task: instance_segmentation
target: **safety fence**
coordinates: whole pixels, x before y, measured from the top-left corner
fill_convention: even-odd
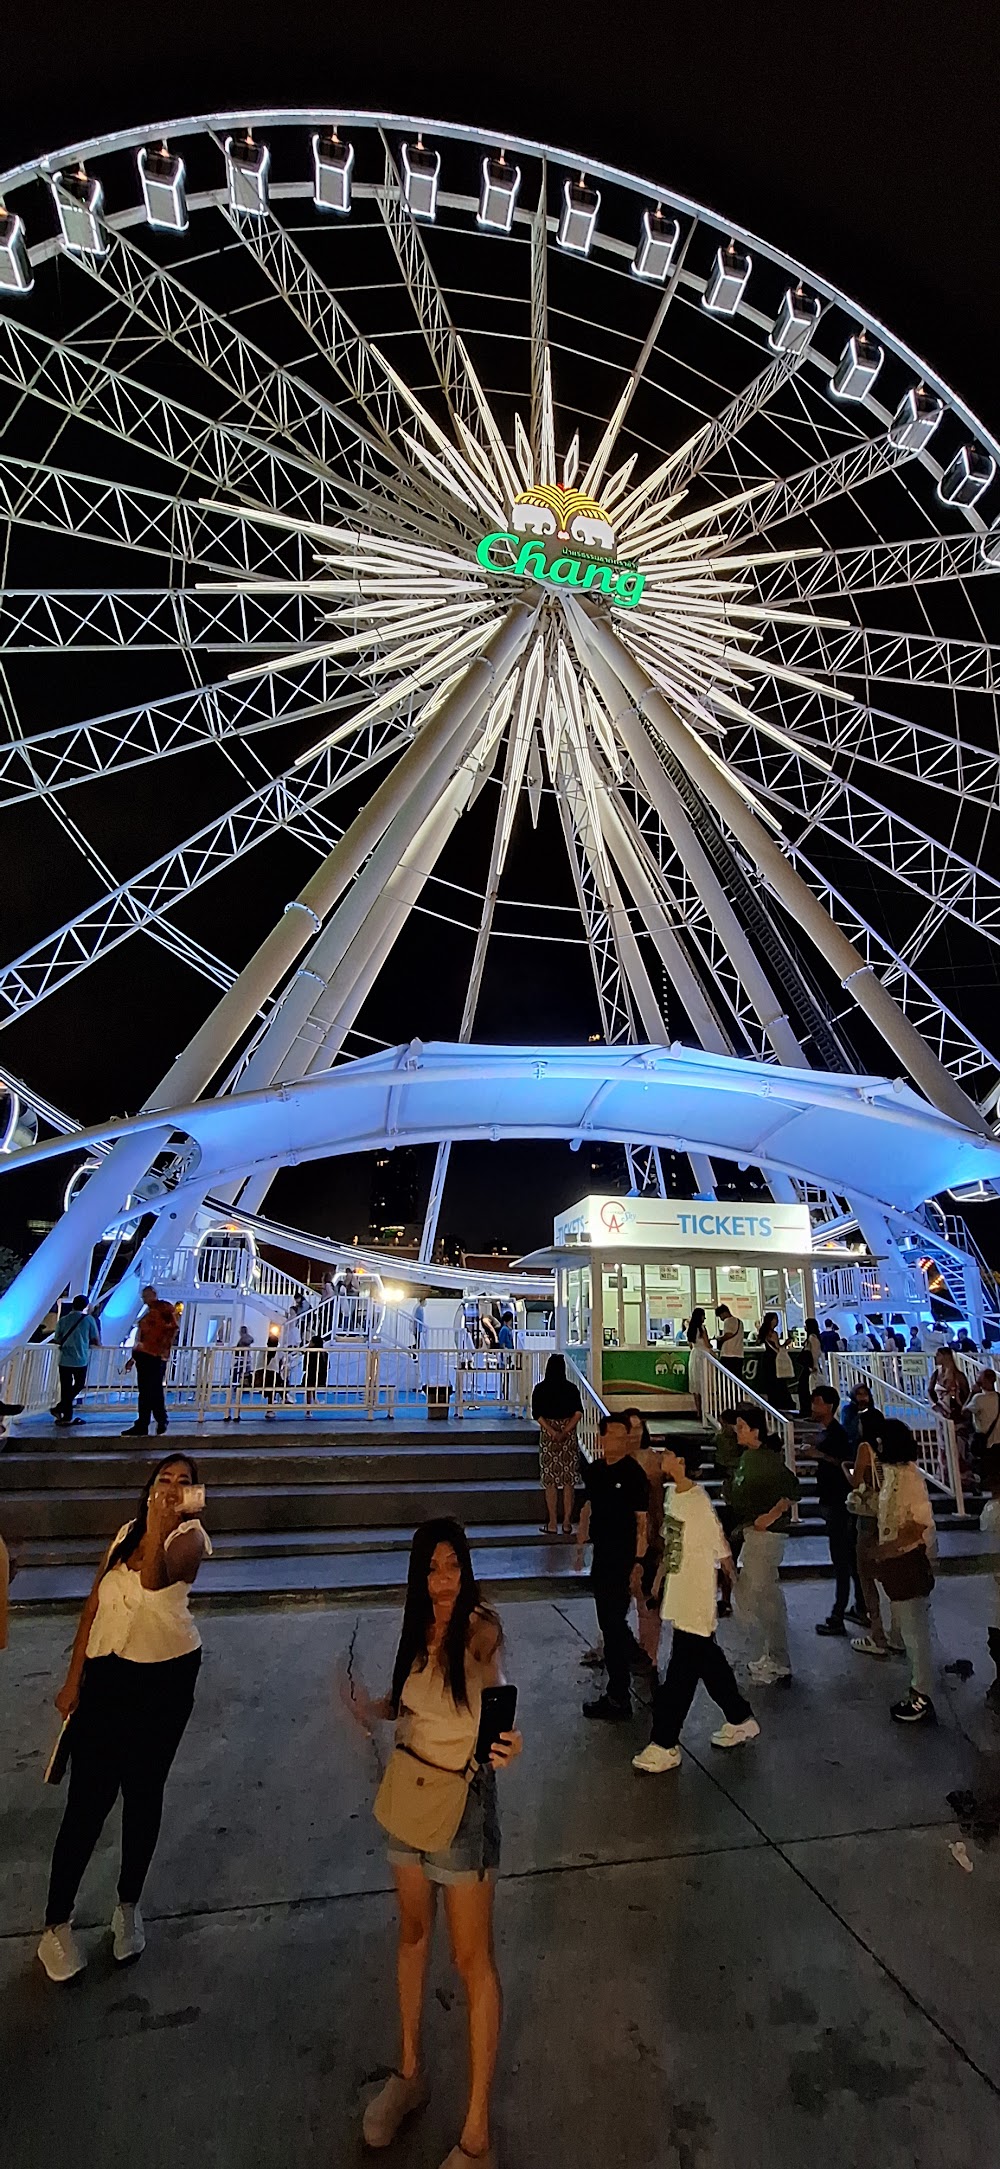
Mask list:
[[[929,1487],[943,1494],[954,1494],[958,1513],[965,1512],[960,1457],[955,1425],[932,1408],[925,1393],[917,1394],[891,1374],[898,1359],[855,1352],[832,1354],[827,1358],[831,1383],[845,1402],[856,1384],[865,1384],[883,1415],[906,1423],[918,1445],[918,1464]]]

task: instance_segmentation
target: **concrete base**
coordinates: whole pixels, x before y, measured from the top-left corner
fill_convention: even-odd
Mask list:
[[[594,1679],[578,1662],[596,1622],[587,1597],[509,1608],[507,1671],[520,1687],[526,1756],[503,1783],[504,1853],[496,1926],[507,2005],[496,2114],[503,2169],[781,2169],[958,2169],[996,2159],[1000,2073],[994,1990],[1000,1853],[971,1844],[973,1875],[955,1865],[948,1791],[993,1781],[1000,1725],[984,1711],[989,1587],[955,1580],[934,1593],[940,1660],[972,1659],[972,1681],[941,1677],[936,1731],[902,1732],[887,1720],[905,1672],[813,1635],[825,1592],[802,1584],[789,1590],[796,1685],[753,1695],[763,1732],[757,1746],[724,1756],[709,1745],[716,1714],[701,1692],[685,1729],[682,1770],[652,1781],[629,1768],[648,1721],[610,1730],[586,1725],[578,1708]],[[370,1806],[376,1773],[372,1752],[339,1711],[333,1678],[356,1629],[356,1666],[374,1690],[388,1678],[399,1612],[327,1610],[208,1616],[199,1700],[169,1788],[161,1845],[146,1890],[149,1949],[136,1967],[114,1968],[105,1927],[114,1902],[116,1830],[110,1825],[85,1882],[78,1914],[92,1963],[69,1989],[51,1988],[33,1957],[61,1796],[39,1783],[57,1721],[51,1707],[71,1631],[67,1620],[19,1618],[0,1670],[0,1734],[7,1749],[0,1793],[0,2015],[9,2161],[22,2169],[87,2158],[107,2169],[245,2168],[360,2162],[359,2103],[396,2055],[391,1884]],[[390,2159],[435,2169],[458,2136],[465,2065],[463,2004],[440,1936],[429,1986],[427,2048],[435,2086],[430,2108]]]

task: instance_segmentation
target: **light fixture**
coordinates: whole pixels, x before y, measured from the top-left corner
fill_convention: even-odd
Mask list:
[[[680,235],[679,221],[669,216],[659,205],[653,210],[644,209],[640,237],[631,269],[638,278],[661,284],[671,271]]]
[[[783,297],[775,323],[769,336],[769,344],[774,351],[784,353],[800,353],[808,346],[821,315],[821,304],[818,297],[808,294],[801,283],[796,287],[787,289]]]
[[[404,198],[414,219],[430,222],[436,218],[437,193],[441,162],[440,153],[426,149],[419,135],[416,145],[402,144],[403,188]]]
[[[889,427],[888,436],[891,444],[915,453],[922,450],[936,430],[944,414],[943,403],[921,385],[911,389],[904,395]]]
[[[994,460],[978,446],[970,444],[962,447],[942,476],[938,486],[938,494],[943,502],[967,508],[973,507],[994,478],[996,467]]]
[[[106,254],[107,245],[100,223],[103,211],[103,189],[99,179],[88,177],[81,165],[75,172],[54,174],[50,180],[64,246],[69,253]]]
[[[158,148],[140,147],[137,160],[148,222],[151,227],[180,232],[187,231],[188,222],[184,192],[185,164],[179,156],[171,154],[165,143]]]
[[[317,208],[331,210],[342,215],[349,213],[351,206],[351,180],[355,154],[353,145],[342,141],[336,129],[331,132],[314,134],[312,138],[314,165],[314,184],[313,199]]]
[[[831,390],[837,396],[847,401],[859,401],[864,398],[875,382],[883,363],[883,351],[871,335],[863,330],[849,339],[831,379]]]
[[[225,147],[229,201],[232,211],[254,217],[265,217],[268,210],[268,178],[271,153],[268,145],[254,143],[252,132],[248,130],[244,136],[227,136]]]
[[[0,292],[29,292],[33,285],[33,273],[28,255],[23,221],[17,214],[8,212],[0,205]]]
[[[717,251],[713,268],[704,290],[703,305],[710,312],[728,316],[735,314],[741,300],[750,276],[752,262],[748,253],[738,248],[733,241]]]
[[[480,227],[506,233],[510,232],[521,179],[521,169],[507,160],[502,149],[496,157],[484,156],[481,167],[481,183],[477,223]]]
[[[587,257],[591,248],[601,201],[600,192],[587,184],[585,176],[581,175],[577,181],[566,180],[563,189],[563,206],[557,230],[558,245],[572,253]]]

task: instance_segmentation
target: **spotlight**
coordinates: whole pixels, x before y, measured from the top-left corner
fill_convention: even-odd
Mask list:
[[[861,331],[849,339],[831,379],[831,390],[837,396],[847,401],[861,401],[875,382],[883,362],[883,350],[867,332]]]
[[[588,256],[592,244],[601,200],[600,192],[587,184],[582,174],[577,182],[565,181],[563,191],[563,207],[557,231],[557,240],[560,247],[582,256]]]
[[[437,193],[441,162],[439,153],[427,149],[423,144],[422,137],[418,137],[417,143],[413,146],[403,143],[401,148],[403,172],[403,195],[414,219],[430,222],[436,218]]]
[[[313,135],[312,142],[314,161],[314,186],[313,199],[317,208],[331,210],[342,215],[349,213],[351,206],[351,180],[355,154],[353,145],[343,142],[335,129],[331,132]]]
[[[185,165],[180,157],[169,153],[164,143],[159,149],[142,147],[138,151],[138,167],[148,222],[152,227],[179,232],[186,232],[188,224],[184,191]]]
[[[650,282],[663,283],[671,270],[680,234],[679,222],[657,206],[655,210],[644,209],[640,238],[632,266],[633,275]]]
[[[785,291],[773,329],[769,335],[769,344],[776,353],[799,353],[808,346],[821,315],[821,305],[818,297],[809,295],[801,284]]]
[[[717,251],[714,265],[704,291],[703,306],[711,312],[727,316],[735,315],[749,279],[752,266],[749,254],[737,248],[735,243],[731,242]]]
[[[106,253],[107,245],[100,224],[103,211],[103,189],[99,179],[88,177],[81,165],[75,172],[51,175],[50,181],[64,246],[69,253],[90,253],[98,255]]]
[[[992,458],[975,445],[966,445],[961,449],[943,475],[938,486],[938,494],[943,502],[967,508],[973,507],[994,478],[996,467]]]
[[[932,395],[922,386],[916,386],[904,395],[889,427],[888,434],[891,444],[916,452],[921,451],[930,439],[942,419],[944,411],[943,403]]]
[[[481,227],[505,233],[510,233],[522,173],[519,167],[508,162],[502,149],[496,157],[484,156],[481,168],[481,184],[477,223]]]
[[[225,150],[230,208],[235,212],[254,217],[265,217],[268,210],[268,178],[270,163],[270,147],[253,142],[252,133],[248,130],[244,136],[226,138]]]
[[[0,205],[0,292],[29,292],[33,285],[33,274],[27,250],[23,220],[16,214],[8,212]]]

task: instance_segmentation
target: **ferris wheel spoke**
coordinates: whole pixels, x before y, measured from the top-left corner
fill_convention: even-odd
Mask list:
[[[814,619],[811,624],[787,626],[780,617],[771,620],[771,638],[786,665],[822,671],[831,680],[843,675],[889,684],[923,686],[953,692],[981,693],[995,697],[1000,691],[1000,645],[987,641],[940,637],[930,633],[899,632],[858,625],[835,632]]]
[[[808,348],[777,354],[745,389],[734,396],[716,419],[704,422],[662,465],[650,483],[633,491],[628,501],[630,521],[641,513],[647,515],[683,494],[700,473],[732,446],[753,418],[766,409],[806,360]]]
[[[776,682],[771,693],[768,689],[742,704],[738,720],[744,729],[727,737],[726,757],[735,768],[768,776],[766,788],[779,787],[788,760],[829,774],[838,760],[861,761],[885,774],[941,790],[990,812],[1000,811],[1000,752],[866,703],[827,703],[820,695],[789,695]]]
[[[762,600],[766,602],[803,602],[827,595],[850,596],[873,592],[911,589],[998,572],[983,554],[982,535],[974,533],[957,537],[927,536],[901,542],[878,542],[840,550],[823,548],[771,560],[766,555],[747,560]]]
[[[281,578],[304,584],[312,568],[312,556],[303,545],[301,530],[292,524],[285,530],[252,526],[240,508],[187,498],[92,476],[87,473],[2,454],[0,458],[0,515],[13,523],[165,558],[174,565],[227,575],[259,576],[269,570]]]
[[[270,582],[266,593],[244,587],[211,597],[190,587],[104,589],[96,588],[0,588],[0,646],[10,653],[63,651],[84,652],[123,651],[164,652],[181,647],[190,652],[241,654],[303,648],[315,626],[316,583],[300,583],[298,590],[286,593]]]
[[[813,464],[787,479],[758,483],[736,495],[672,520],[655,508],[640,512],[619,538],[621,549],[641,553],[650,571],[669,562],[675,544],[698,531],[704,543],[718,538],[736,547],[747,537],[765,534],[793,517],[809,515],[820,506],[846,494],[855,495],[865,484],[897,469],[915,456],[910,449],[892,442],[888,435],[864,440]]]
[[[383,185],[376,192],[376,200],[413,310],[456,431],[460,435],[459,423],[478,434],[478,416],[459,350],[459,342],[448,304],[435,272],[422,235],[405,202],[399,172],[388,138],[382,133],[385,161]]]

